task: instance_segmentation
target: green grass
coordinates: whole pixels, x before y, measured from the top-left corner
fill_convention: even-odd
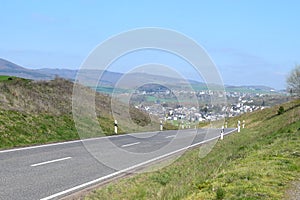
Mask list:
[[[9,148],[27,146],[37,144],[42,144],[54,142],[65,141],[73,140],[82,138],[95,137],[100,135],[91,135],[79,136],[73,120],[72,115],[61,115],[57,116],[46,114],[33,114],[21,113],[17,111],[5,110],[0,110],[0,149],[5,149]],[[100,126],[102,129],[104,135],[111,135],[114,133],[114,129],[113,120],[107,116],[98,118]],[[84,124],[88,126],[88,123]]]
[[[0,81],[6,81],[10,78],[14,78],[13,77],[0,75]]]
[[[234,126],[238,120],[246,120],[246,129],[242,129],[241,133],[235,133],[218,142],[207,156],[203,158],[199,156],[204,148],[192,150],[188,151],[175,162],[159,171],[150,173],[141,174],[109,184],[91,192],[85,199],[91,200],[102,199],[198,199],[208,200],[206,199],[246,199],[251,200],[262,199],[283,199],[286,191],[289,187],[290,182],[297,180],[300,176],[300,99],[283,105],[285,112],[280,115],[277,114],[279,106],[251,113],[235,118],[229,119],[229,125]]]
[[[34,115],[22,113],[16,111],[2,110],[0,112],[0,148],[9,148],[19,146],[25,146],[33,144],[39,144],[52,142],[69,140],[78,139],[75,128],[74,123],[70,117],[65,115],[61,116],[54,116],[43,114],[38,115]]]
[[[102,131],[100,133],[98,126],[92,126],[90,120],[85,120],[83,119],[77,124],[82,132],[80,136],[78,133],[74,123],[73,116],[70,114],[56,115],[44,113],[27,113],[11,110],[6,110],[0,109],[0,149],[6,149],[16,147],[20,147],[38,144],[42,144],[54,142],[66,141],[86,138],[97,137],[114,134],[114,119],[109,115],[99,116],[97,119]],[[139,111],[133,109],[133,113],[132,119],[140,119],[135,123],[141,124],[141,128],[148,121],[147,116],[142,115]],[[140,130],[135,130],[129,127],[119,126],[118,134],[125,134],[124,128],[127,131],[137,132]],[[159,128],[159,122],[150,122],[155,129],[155,127]],[[168,124],[164,127],[167,129],[174,129],[174,126]],[[85,132],[84,131],[89,130],[89,132]],[[81,135],[84,132],[85,135]]]
[[[79,137],[97,137],[105,135],[110,135],[114,134],[114,120],[111,113],[111,100],[109,96],[98,93],[95,96],[95,110],[99,124],[103,132],[100,132],[98,126],[91,126],[91,120],[84,120],[80,121],[77,127],[87,135],[78,135],[74,122],[72,114],[72,101],[73,83],[69,81],[60,78],[50,81],[34,81],[13,77],[12,80],[8,80],[9,77],[3,76],[0,82],[0,149],[33,145],[34,144],[40,144],[79,139]],[[114,113],[118,118],[127,119],[119,128],[118,133],[133,132],[141,131],[131,126],[130,119],[140,125],[135,127],[145,130],[146,124],[149,130],[159,130],[159,119],[151,121],[149,115],[135,108],[119,102],[114,102],[119,108],[124,109],[118,113]],[[94,93],[93,89],[83,88],[85,91],[85,98]],[[124,110],[130,109],[130,118],[124,116]],[[88,103],[83,100],[80,105],[84,108]]]

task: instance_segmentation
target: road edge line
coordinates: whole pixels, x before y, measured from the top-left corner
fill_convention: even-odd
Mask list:
[[[54,194],[44,198],[40,199],[41,200],[48,200],[67,194],[72,192],[100,182],[113,177],[117,176],[121,174],[132,170],[148,164],[162,159],[168,157],[172,155],[188,149],[192,148],[201,144],[203,144],[219,138],[221,136],[217,136],[210,139],[191,145],[188,146],[169,153],[165,154],[149,160],[138,164],[110,174],[99,178],[82,184]],[[231,133],[236,131],[238,129],[232,129],[234,130],[227,132],[229,133],[223,134],[226,135],[231,134]]]

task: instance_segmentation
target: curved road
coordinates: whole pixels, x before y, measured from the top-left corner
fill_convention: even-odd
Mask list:
[[[199,145],[208,141],[218,139],[220,135],[220,129],[187,129],[189,130],[138,133],[114,136],[67,142],[0,151],[0,161],[1,165],[0,172],[0,200],[11,200],[58,199],[79,190],[137,168],[151,163],[177,153],[193,146]],[[231,133],[236,129],[225,129],[224,135]],[[169,146],[168,148],[163,148]]]

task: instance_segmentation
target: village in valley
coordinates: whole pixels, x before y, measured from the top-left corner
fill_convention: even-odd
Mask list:
[[[231,91],[227,91],[222,95],[218,92],[206,90],[200,91],[171,91],[167,89],[161,90],[148,90],[138,91],[133,94],[131,98],[131,103],[135,105],[136,108],[143,110],[150,114],[159,117],[162,121],[177,125],[183,124],[187,127],[204,122],[216,121],[222,119],[232,117],[246,113],[264,109],[281,102],[287,101],[289,98],[286,93],[282,92],[268,91],[270,92],[263,91],[243,92]],[[188,99],[181,96],[187,97],[193,95],[196,97],[198,102],[178,102],[178,96],[183,97],[179,99]],[[211,101],[214,98],[218,98],[222,100],[217,103]]]

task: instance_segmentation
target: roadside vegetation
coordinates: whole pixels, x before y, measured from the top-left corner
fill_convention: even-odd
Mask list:
[[[145,173],[131,176],[131,177],[115,181],[90,192],[86,197],[78,197],[86,200],[125,199],[185,199],[190,200],[194,199],[205,200],[225,199],[270,200],[287,198],[286,191],[289,189],[291,182],[299,179],[300,175],[300,100],[294,100],[294,101],[237,117],[228,119],[228,123],[230,127],[235,127],[239,119],[241,121],[246,120],[246,128],[242,129],[240,133],[235,133],[225,137],[223,141],[219,141],[208,155],[204,158],[198,157],[201,153],[198,148],[188,151],[175,162],[159,171],[150,173]]]
[[[24,146],[54,142],[72,140],[79,138],[73,119],[72,112],[72,101],[73,83],[64,79],[58,78],[51,81],[35,81],[14,77],[4,76],[0,76],[0,149]],[[110,112],[111,98],[107,95],[97,93],[95,101],[97,118],[104,135],[112,135],[114,132],[114,120]],[[150,120],[149,115],[133,107],[129,108],[132,120],[137,124],[144,126],[150,124],[150,128],[159,129],[159,122]],[[95,92],[88,88],[85,88],[87,96]],[[135,130],[131,130],[129,125],[125,124],[127,130],[134,132]],[[129,107],[119,102],[122,108],[127,108]],[[121,126],[118,133],[124,133]],[[100,135],[95,134],[86,137],[95,137]],[[119,113],[120,117],[122,117],[122,113]]]

